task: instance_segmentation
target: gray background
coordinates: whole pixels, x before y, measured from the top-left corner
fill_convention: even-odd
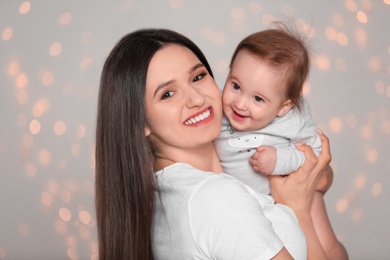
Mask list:
[[[333,186],[326,196],[327,207],[336,234],[346,247],[352,259],[390,259],[390,207],[389,198],[390,162],[389,158],[390,132],[390,0],[306,1],[171,0],[159,1],[99,0],[35,1],[1,0],[0,6],[0,259],[97,259],[96,226],[94,208],[94,138],[98,85],[103,62],[110,49],[123,35],[136,29],[147,27],[162,27],[177,30],[194,40],[205,53],[215,73],[217,82],[222,88],[227,72],[227,65],[236,44],[246,35],[267,28],[269,21],[287,16],[295,20],[305,28],[312,28],[310,38],[315,55],[309,82],[304,92],[310,103],[315,120],[331,141],[335,179]]]

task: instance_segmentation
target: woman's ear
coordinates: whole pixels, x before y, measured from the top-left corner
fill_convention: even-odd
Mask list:
[[[150,135],[151,134],[151,130],[148,125],[145,125],[144,130],[145,131],[145,135],[146,137]]]
[[[279,117],[284,116],[294,105],[292,101],[290,100],[292,99],[289,99],[283,103],[279,111],[278,116]]]

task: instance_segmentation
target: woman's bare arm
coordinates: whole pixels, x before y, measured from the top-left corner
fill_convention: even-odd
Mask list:
[[[317,188],[317,185],[321,179],[321,175],[325,173],[324,169],[328,166],[331,159],[329,141],[327,137],[320,132],[320,137],[322,141],[323,147],[322,151],[318,158],[315,155],[311,148],[304,144],[296,147],[304,153],[306,159],[304,165],[295,172],[285,177],[279,176],[270,176],[270,180],[272,195],[277,203],[281,203],[290,207],[294,210],[306,238],[308,249],[308,259],[328,259],[323,247],[317,234],[311,214],[311,209]]]
[[[328,165],[325,169],[316,187],[316,191],[314,195],[313,202],[311,210],[311,215],[315,229],[320,241],[323,248],[326,254],[329,259],[341,260],[345,260],[349,259],[347,252],[345,248],[338,240],[331,225],[326,209],[324,200],[324,196],[330,187],[333,181],[333,172],[332,168]]]

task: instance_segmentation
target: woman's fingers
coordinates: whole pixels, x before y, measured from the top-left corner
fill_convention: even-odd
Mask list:
[[[304,153],[305,159],[304,164],[298,169],[294,175],[295,177],[300,178],[303,180],[306,180],[317,164],[318,160],[317,156],[315,154],[310,146],[302,144],[298,144],[300,145],[296,145],[296,148]]]
[[[319,156],[326,164],[329,164],[332,158],[331,157],[330,145],[328,137],[324,135],[321,131],[317,131],[318,134],[322,143],[322,150]]]
[[[331,156],[329,140],[322,132],[318,132],[319,135],[322,142],[322,149],[320,154],[318,157],[318,161],[313,170],[313,174],[314,172],[317,180],[324,174],[326,168],[329,167],[329,164],[331,160]]]

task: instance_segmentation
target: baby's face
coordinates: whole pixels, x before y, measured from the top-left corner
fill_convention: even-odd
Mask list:
[[[240,51],[237,55],[225,84],[222,97],[223,105],[223,109],[225,114],[233,128],[239,131],[250,131],[263,128],[269,124],[278,116],[282,116],[288,112],[292,106],[290,100],[286,100],[284,93],[284,87],[276,71],[271,69],[268,65],[262,62],[246,51]]]

